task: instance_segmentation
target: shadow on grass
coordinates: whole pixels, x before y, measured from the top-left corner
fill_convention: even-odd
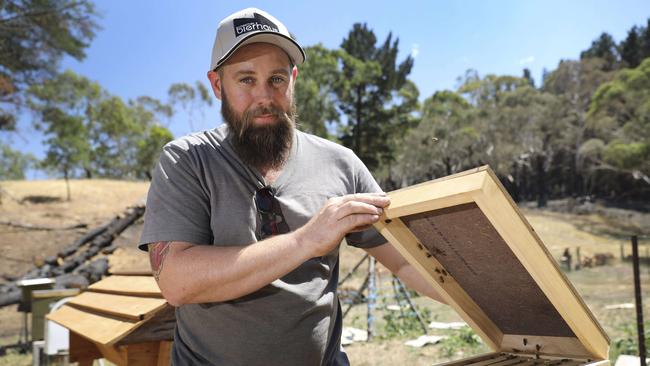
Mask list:
[[[60,197],[55,196],[39,195],[30,195],[23,198],[22,197],[21,203],[28,203],[39,204],[48,203],[61,202],[63,199]]]

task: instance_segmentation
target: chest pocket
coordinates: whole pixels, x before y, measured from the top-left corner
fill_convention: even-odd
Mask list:
[[[304,192],[297,192],[293,194],[284,194],[278,197],[277,198],[280,203],[285,218],[289,226],[292,231],[301,227],[311,219],[314,215],[318,213],[329,198],[337,196],[336,194],[330,194],[322,192],[310,191]]]

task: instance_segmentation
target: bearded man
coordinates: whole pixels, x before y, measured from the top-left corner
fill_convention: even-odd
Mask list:
[[[340,243],[345,236],[349,244],[363,249],[376,258],[411,287],[434,298],[440,298],[395,249],[371,228],[389,202],[365,166],[350,150],[332,142],[295,130],[294,86],[298,73],[297,66],[305,60],[304,52],[282,23],[265,11],[249,8],[226,17],[218,26],[208,77],[216,98],[220,100],[225,125],[175,140],[164,147],[150,187],[140,248],[148,249],[154,274],[163,295],[176,309],[177,323],[172,354],[173,365],[348,365],[348,360],[340,345],[342,318],[337,293]]]

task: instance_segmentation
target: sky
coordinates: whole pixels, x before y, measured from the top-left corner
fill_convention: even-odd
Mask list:
[[[442,89],[456,89],[458,78],[471,68],[480,74],[521,75],[524,68],[529,68],[539,86],[543,69],[554,70],[561,59],[575,59],[605,30],[619,43],[633,25],[646,25],[650,14],[650,0],[630,0],[608,1],[601,0],[543,1],[522,0],[372,1],[239,1],[105,0],[96,2],[101,27],[82,61],[66,58],[62,61],[61,69],[70,69],[99,83],[109,92],[125,99],[146,95],[166,100],[167,90],[172,83],[202,81],[209,87],[206,76],[216,29],[220,20],[238,10],[248,7],[257,7],[270,13],[286,25],[303,47],[321,43],[328,48],[337,48],[355,23],[367,23],[381,43],[390,32],[399,39],[399,62],[410,54],[414,59],[414,67],[409,77],[418,86],[421,101]],[[13,136],[5,135],[0,137],[18,149],[43,157],[42,136],[31,128],[30,115],[25,113],[19,121],[20,134]],[[218,102],[192,125],[197,129],[211,128],[221,123]],[[179,115],[169,127],[176,137],[190,132],[189,124]],[[43,178],[43,173],[33,171],[28,175],[28,179]]]

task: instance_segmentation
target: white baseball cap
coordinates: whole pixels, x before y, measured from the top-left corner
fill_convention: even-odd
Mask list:
[[[247,44],[260,42],[273,44],[283,49],[291,59],[294,64],[301,64],[305,59],[305,52],[301,47],[293,38],[286,27],[281,22],[271,15],[266,12],[255,8],[248,8],[237,12],[229,16],[220,22],[217,31],[212,52],[210,70],[214,70],[221,65],[241,47]]]

